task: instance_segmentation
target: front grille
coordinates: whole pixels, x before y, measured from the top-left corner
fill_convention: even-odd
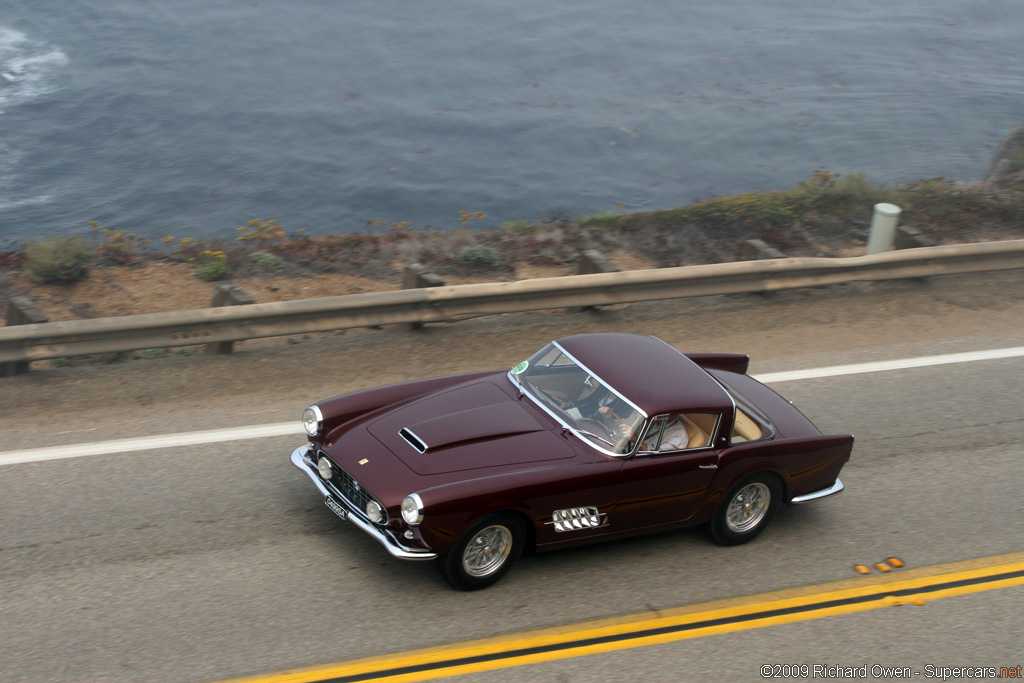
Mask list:
[[[366,519],[365,509],[368,503],[372,500],[381,503],[377,499],[332,459],[320,450],[319,456],[328,458],[332,466],[332,475],[330,482],[336,490],[358,513],[362,517]],[[385,507],[381,505],[384,510],[384,519],[377,524],[385,524],[387,520],[387,513]]]

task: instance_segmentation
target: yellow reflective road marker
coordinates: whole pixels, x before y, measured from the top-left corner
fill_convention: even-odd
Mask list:
[[[561,627],[329,665],[241,679],[223,683],[355,683],[364,681],[408,683],[645,646],[906,604],[922,605],[927,601],[1024,584],[1024,552],[805,587]]]

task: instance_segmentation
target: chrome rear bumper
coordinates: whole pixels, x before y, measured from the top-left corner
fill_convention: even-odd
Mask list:
[[[841,480],[837,478],[834,484],[828,488],[803,495],[795,497],[789,502],[795,505],[809,502],[837,494],[841,492],[845,488]]]
[[[348,511],[346,519],[383,545],[391,555],[399,559],[412,560],[429,560],[437,558],[437,554],[427,550],[408,548],[400,544],[388,530],[383,530],[361,518],[361,511],[356,511],[353,507],[344,497],[339,495],[325,484],[318,474],[316,464],[312,459],[306,446],[301,446],[293,451],[290,457],[292,464],[307,475],[322,495]]]

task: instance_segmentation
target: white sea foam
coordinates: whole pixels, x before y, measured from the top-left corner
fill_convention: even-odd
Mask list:
[[[57,88],[53,76],[69,62],[68,57],[60,48],[30,38],[21,32],[8,27],[0,26],[0,112],[6,106],[19,103],[53,91]]]
[[[50,195],[41,195],[33,197],[29,197],[21,199],[17,199],[6,201],[0,201],[0,211],[34,205],[46,204],[50,202],[53,197]]]

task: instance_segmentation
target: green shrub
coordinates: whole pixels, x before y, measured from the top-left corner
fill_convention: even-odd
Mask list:
[[[71,284],[86,277],[91,260],[91,254],[85,242],[77,235],[66,237],[56,237],[50,240],[41,240],[31,245],[25,250],[27,275],[34,282],[45,284]]]
[[[222,260],[210,261],[199,264],[196,269],[196,275],[201,279],[209,282],[222,280],[230,276],[231,273],[230,268],[226,261]]]
[[[1013,173],[1016,173],[1024,169],[1024,151],[1014,157],[1010,162],[1009,171]]]
[[[250,257],[254,264],[259,266],[270,267],[274,266],[280,263],[281,259],[277,255],[267,252],[259,251],[251,254]]]
[[[522,236],[529,235],[537,231],[535,227],[522,220],[511,220],[503,223],[499,226],[499,230],[513,233]]]
[[[607,211],[602,213],[583,217],[578,221],[581,225],[590,224],[607,227],[615,224],[617,220],[623,215],[619,212],[615,211]]]
[[[461,265],[472,268],[489,269],[497,268],[503,265],[503,260],[497,250],[491,247],[482,245],[469,245],[461,249],[456,258]]]

